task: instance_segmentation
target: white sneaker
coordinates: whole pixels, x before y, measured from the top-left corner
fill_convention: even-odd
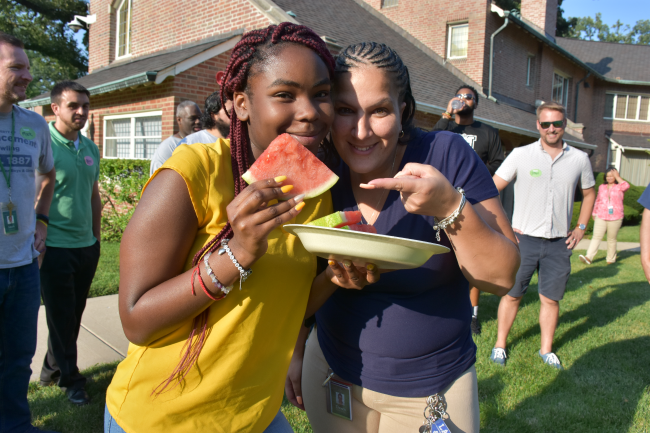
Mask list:
[[[490,360],[496,364],[504,366],[506,362],[507,355],[505,349],[501,348],[493,348],[491,353]]]
[[[590,265],[593,263],[587,257],[583,255],[579,255],[579,260],[585,264]]]

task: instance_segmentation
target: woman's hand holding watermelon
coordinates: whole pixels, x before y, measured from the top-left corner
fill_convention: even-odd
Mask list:
[[[269,179],[258,181],[250,185],[236,197],[227,207],[228,220],[230,221],[234,234],[230,244],[237,259],[244,268],[248,268],[267,252],[268,244],[267,237],[272,230],[296,217],[300,211],[304,207],[303,196],[300,195],[288,200],[280,202],[271,206],[267,206],[268,202],[285,197],[294,186],[282,184],[286,177],[280,176],[273,179]]]

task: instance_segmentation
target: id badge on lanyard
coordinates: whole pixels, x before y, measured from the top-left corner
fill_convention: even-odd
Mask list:
[[[352,421],[352,406],[351,398],[352,384],[347,383],[333,378],[334,374],[330,368],[327,377],[321,386],[327,387],[326,394],[326,398],[327,412],[333,415]]]
[[[10,201],[7,203],[1,203],[0,207],[2,215],[2,222],[5,235],[10,235],[18,233],[19,229],[18,224],[17,211],[15,205]]]

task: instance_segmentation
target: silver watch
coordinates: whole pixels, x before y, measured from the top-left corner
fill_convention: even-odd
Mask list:
[[[579,223],[578,228],[584,231],[586,229],[586,225],[582,224],[580,224]]]

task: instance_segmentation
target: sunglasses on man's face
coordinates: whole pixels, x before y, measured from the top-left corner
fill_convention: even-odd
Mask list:
[[[456,97],[460,99],[473,100],[474,100],[474,95],[472,94],[457,94]]]
[[[559,121],[547,122],[540,122],[540,125],[542,129],[547,129],[552,125],[556,128],[563,128],[564,126],[564,121],[562,120],[557,120]]]

